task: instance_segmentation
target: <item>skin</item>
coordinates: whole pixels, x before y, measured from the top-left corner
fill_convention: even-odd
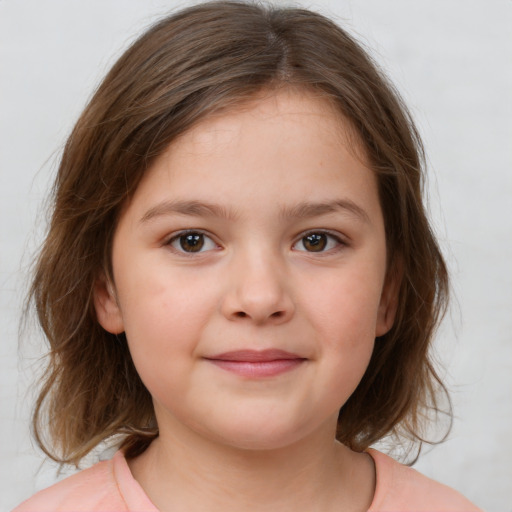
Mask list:
[[[99,278],[95,291],[95,304],[99,323],[112,334],[125,331],[135,366],[153,399],[160,435],[144,453],[129,463],[135,477],[160,510],[255,510],[290,511],[368,510],[376,486],[373,463],[367,454],[356,454],[334,440],[338,412],[364,376],[376,338],[389,330],[395,316],[397,284],[387,279],[385,230],[374,174],[352,146],[348,124],[322,99],[301,91],[279,90],[255,98],[241,108],[206,119],[177,139],[152,165],[122,214],[113,239],[113,284]],[[216,365],[211,358],[228,351],[278,349],[295,354],[301,360],[289,370],[272,376],[241,376]],[[192,230],[203,248],[193,253],[182,235],[183,230]],[[324,204],[341,203],[337,208],[296,208],[305,203]],[[195,207],[175,212],[176,202],[193,202]],[[215,203],[216,211],[197,207],[197,203]]]

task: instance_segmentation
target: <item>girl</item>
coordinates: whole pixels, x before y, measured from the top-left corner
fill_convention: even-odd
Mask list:
[[[45,490],[19,506],[15,511],[301,511],[478,510],[462,496],[369,447],[386,436],[422,442],[426,419],[438,410],[437,392],[444,390],[428,354],[432,336],[446,305],[447,271],[422,206],[422,148],[417,132],[397,94],[354,40],[329,20],[307,10],[265,7],[233,1],[200,4],[162,20],[134,43],[112,68],[78,121],[66,145],[56,181],[52,222],[36,268],[30,295],[51,348],[44,383],[34,412],[34,431],[40,447],[56,461],[76,464],[103,440],[119,444],[116,455]]]

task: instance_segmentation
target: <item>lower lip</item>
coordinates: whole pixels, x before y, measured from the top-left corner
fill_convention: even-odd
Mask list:
[[[237,361],[210,359],[209,361],[215,365],[227,371],[246,377],[259,378],[276,376],[290,371],[301,365],[306,360],[298,358],[299,359],[282,359],[267,361]]]

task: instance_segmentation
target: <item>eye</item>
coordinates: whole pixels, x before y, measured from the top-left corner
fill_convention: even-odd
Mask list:
[[[197,253],[215,249],[219,246],[212,240],[212,239],[203,233],[196,231],[186,231],[188,232],[183,232],[171,238],[167,244],[168,245],[178,252],[185,253]]]
[[[296,250],[308,252],[325,252],[346,244],[338,237],[330,233],[318,231],[320,232],[310,232],[301,237],[292,247]]]

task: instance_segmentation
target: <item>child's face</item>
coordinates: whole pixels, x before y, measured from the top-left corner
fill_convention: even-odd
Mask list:
[[[281,91],[250,103],[244,109],[208,118],[176,140],[149,170],[121,217],[113,240],[113,290],[99,281],[94,296],[100,323],[111,332],[125,331],[135,366],[153,398],[160,434],[186,432],[217,442],[245,448],[277,448],[323,432],[333,437],[339,410],[357,386],[368,365],[375,338],[390,329],[394,314],[394,283],[386,283],[386,245],[383,219],[374,174],[349,149],[343,121],[329,106],[313,96]]]

